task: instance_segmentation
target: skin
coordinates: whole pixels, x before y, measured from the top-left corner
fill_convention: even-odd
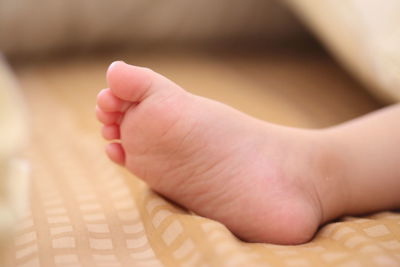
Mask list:
[[[124,166],[136,176],[142,179],[154,190],[200,215],[222,222],[236,235],[246,241],[282,244],[300,244],[310,240],[320,225],[345,214],[357,214],[400,207],[400,195],[396,193],[400,187],[400,160],[396,145],[400,143],[400,129],[396,121],[400,114],[400,107],[396,106],[345,124],[322,130],[310,130],[285,127],[258,120],[220,103],[190,94],[166,78],[148,69],[128,65],[122,62],[113,62],[107,73],[108,88],[101,91],[98,96],[96,110],[97,118],[103,123],[102,134],[106,140],[119,140],[111,143],[105,148],[109,158],[116,163]]]
[[[339,159],[340,172],[336,174],[342,176],[348,190],[347,190],[345,214],[359,214],[368,213],[381,210],[396,209],[400,207],[400,154],[399,150],[400,140],[400,126],[399,122],[400,114],[400,105],[398,104],[380,110],[340,125],[327,129],[326,132],[332,142],[332,149]]]

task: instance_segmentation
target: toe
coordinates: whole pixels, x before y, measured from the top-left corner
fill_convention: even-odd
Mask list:
[[[111,64],[107,72],[107,79],[109,86],[114,94],[120,98],[125,100],[134,102],[139,101],[143,99],[147,93],[149,87],[151,87],[151,83],[152,79],[151,75],[147,69],[129,65],[121,61],[118,61]]]
[[[120,121],[122,117],[122,114],[118,112],[106,112],[101,109],[98,107],[96,107],[96,116],[99,121],[104,124],[107,125],[119,124]]]
[[[114,95],[111,90],[107,88],[100,91],[97,97],[97,106],[101,109],[106,112],[123,112],[129,107],[130,103],[119,98]]]
[[[102,129],[102,136],[107,140],[112,140],[119,139],[120,137],[120,131],[119,126],[115,125],[104,125]]]
[[[125,154],[121,144],[117,143],[111,143],[106,146],[106,152],[109,158],[114,162],[118,164],[123,165],[125,161]]]
[[[150,95],[157,92],[158,93],[164,92],[168,93],[179,88],[178,86],[166,78],[146,68],[129,65],[121,61],[118,61],[111,64],[107,72],[107,80],[112,93],[121,99],[133,102],[139,102]]]

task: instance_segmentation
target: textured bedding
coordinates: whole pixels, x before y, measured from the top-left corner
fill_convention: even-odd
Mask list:
[[[245,243],[236,238],[221,224],[195,215],[169,202],[151,191],[138,179],[110,163],[103,154],[103,143],[98,134],[99,126],[94,118],[93,109],[96,92],[105,85],[104,74],[107,63],[122,54],[95,58],[80,58],[29,65],[17,65],[16,69],[30,110],[32,125],[31,145],[25,154],[32,167],[29,209],[24,212],[16,226],[17,232],[9,254],[10,266],[349,266],[400,266],[400,212],[383,212],[363,217],[346,217],[322,227],[311,242],[298,246],[285,246]],[[309,55],[284,53],[276,53],[243,57],[231,55],[227,57],[220,55],[163,55],[133,55],[123,57],[127,62],[151,67],[165,74],[193,92],[225,102],[262,119],[302,127],[318,127],[333,124],[381,107],[379,103],[366,93],[324,54]]]

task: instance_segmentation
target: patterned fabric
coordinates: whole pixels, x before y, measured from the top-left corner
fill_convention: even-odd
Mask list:
[[[222,224],[192,214],[164,199],[151,191],[140,181],[113,164],[104,156],[103,145],[98,133],[98,125],[93,118],[94,95],[104,82],[104,69],[108,60],[86,64],[81,61],[74,63],[62,62],[35,69],[27,66],[19,72],[30,109],[32,130],[31,146],[25,155],[32,165],[32,181],[30,206],[17,224],[17,233],[10,254],[10,266],[32,267],[41,266],[223,266],[338,266],[346,267],[365,266],[400,266],[400,213],[384,212],[361,218],[349,217],[322,227],[312,242],[298,246],[283,246],[267,244],[250,244],[238,240]],[[197,58],[180,59],[172,56],[166,64],[157,56],[152,63],[165,71],[180,70],[180,80],[184,83],[186,78],[203,80],[201,86],[210,84],[214,74],[223,82],[218,92],[238,96],[239,91],[243,96],[237,98],[243,102],[249,95],[248,91],[237,89],[247,86],[250,91],[268,105],[261,113],[272,108],[279,113],[279,108],[285,109],[292,118],[301,121],[300,112],[290,112],[290,102],[279,102],[279,90],[264,90],[264,86],[257,88],[252,77],[247,80],[232,76],[233,72],[215,59],[206,64]],[[315,59],[311,58],[307,66],[295,63],[286,64],[284,59],[274,60],[270,55],[264,64],[274,64],[273,68],[279,68],[278,62],[282,65],[280,71],[293,72],[293,81],[285,81],[285,85],[303,92],[302,97],[310,93],[317,97],[313,90],[307,92],[303,89],[316,83],[315,70],[324,73],[326,79],[338,80],[345,89],[342,101],[332,101],[338,105],[351,98],[349,93],[354,84],[341,76],[340,72],[324,65],[331,63],[317,64]],[[333,92],[337,97],[341,91],[329,90],[320,99],[325,109],[329,111],[332,97],[323,98]],[[373,106],[367,96],[360,94],[356,98],[364,108]],[[270,83],[279,88],[278,80],[269,79]],[[234,66],[252,65],[243,61]],[[291,86],[295,84],[303,84],[304,88]],[[212,86],[205,90],[215,93]],[[211,77],[209,82],[203,82],[205,77]],[[357,101],[353,101],[353,108],[357,107]],[[268,72],[268,65],[262,68]],[[282,103],[275,107],[273,103]],[[303,71],[298,74],[298,67]],[[297,93],[290,93],[287,97]]]

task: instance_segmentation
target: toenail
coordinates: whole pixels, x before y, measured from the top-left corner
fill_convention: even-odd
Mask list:
[[[99,97],[104,94],[106,90],[109,90],[107,88],[100,90],[100,91],[97,96],[98,97]]]
[[[121,60],[117,60],[119,61],[115,61],[111,63],[108,69],[110,70],[112,68],[119,63],[127,64],[123,61]]]

